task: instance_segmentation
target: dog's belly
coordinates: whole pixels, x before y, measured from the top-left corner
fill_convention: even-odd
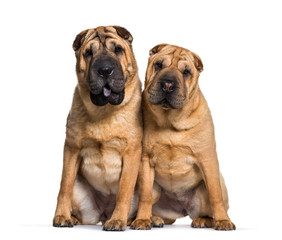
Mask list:
[[[155,167],[155,181],[163,188],[169,192],[175,193],[184,191],[192,188],[198,184],[202,180],[202,176],[197,166],[195,165],[194,158],[191,154],[191,151],[187,148],[169,148],[163,145],[163,147],[154,152],[152,161]]]
[[[80,172],[95,189],[107,195],[110,194],[116,194],[118,190],[120,176],[121,174],[122,162],[122,158],[118,150],[113,148],[103,148],[103,149],[96,147],[91,148],[84,148],[81,152],[82,161],[80,168]]]

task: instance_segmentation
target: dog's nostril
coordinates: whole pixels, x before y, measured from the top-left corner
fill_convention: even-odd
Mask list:
[[[174,86],[173,82],[167,81],[166,81],[162,83],[162,90],[165,92],[169,93],[173,91],[175,89],[173,88]]]
[[[98,69],[98,74],[103,77],[108,77],[113,74],[114,69],[113,68],[108,66],[105,66]]]

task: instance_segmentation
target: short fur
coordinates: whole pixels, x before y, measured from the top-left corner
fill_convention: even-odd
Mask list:
[[[76,37],[73,46],[77,60],[76,69],[78,81],[73,98],[72,106],[67,119],[62,178],[53,225],[58,227],[63,226],[72,226],[77,223],[86,224],[96,224],[102,220],[105,230],[125,230],[141,158],[142,125],[141,104],[141,83],[139,79],[137,66],[132,49],[132,36],[125,28],[114,26],[84,30]],[[88,81],[91,70],[91,62],[105,53],[119,63],[124,77],[118,81],[121,90],[124,85],[124,99],[115,105],[105,102],[103,106],[97,106],[93,104],[91,92],[95,83]],[[122,52],[116,53],[115,48],[116,44],[122,48]],[[115,79],[113,79],[111,84],[115,84]]]
[[[192,227],[213,227],[218,230],[234,230],[235,226],[230,220],[227,214],[228,204],[228,196],[224,181],[220,173],[216,150],[213,121],[206,101],[198,85],[199,74],[203,69],[203,65],[199,56],[184,48],[166,44],[161,44],[151,49],[146,75],[145,88],[143,92],[143,107],[144,131],[142,161],[139,176],[139,208],[136,220],[130,226],[134,229],[151,229],[151,216],[158,216],[171,223],[176,219],[188,215],[193,219]],[[167,88],[161,89],[164,80],[168,84],[173,83],[173,92],[167,92]]]

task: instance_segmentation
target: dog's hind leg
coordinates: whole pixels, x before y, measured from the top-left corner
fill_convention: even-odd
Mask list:
[[[193,202],[191,205],[193,205],[192,212],[189,213],[190,218],[193,220],[191,224],[192,228],[216,228],[214,219],[213,218],[213,212],[209,198],[209,196],[208,191],[204,182],[202,182],[202,184],[197,188]],[[228,195],[224,180],[221,174],[220,178],[220,182],[222,191],[222,197],[224,201],[226,211],[227,211],[229,207],[228,200]]]
[[[78,224],[89,225],[93,225],[97,224],[100,220],[101,213],[100,212],[98,208],[96,203],[92,186],[83,178],[81,176],[77,176],[74,185],[72,201],[72,220]]]

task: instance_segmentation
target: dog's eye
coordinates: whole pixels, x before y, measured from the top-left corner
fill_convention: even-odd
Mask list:
[[[156,62],[155,65],[155,69],[158,70],[163,68],[163,66],[162,62]]]
[[[94,56],[93,55],[93,53],[92,49],[87,49],[84,54],[84,56],[85,58],[90,57]]]
[[[187,76],[191,75],[191,72],[187,69],[186,69],[183,71],[183,75]]]
[[[123,48],[119,46],[116,46],[114,51],[115,51],[116,54],[122,53],[123,52]]]

